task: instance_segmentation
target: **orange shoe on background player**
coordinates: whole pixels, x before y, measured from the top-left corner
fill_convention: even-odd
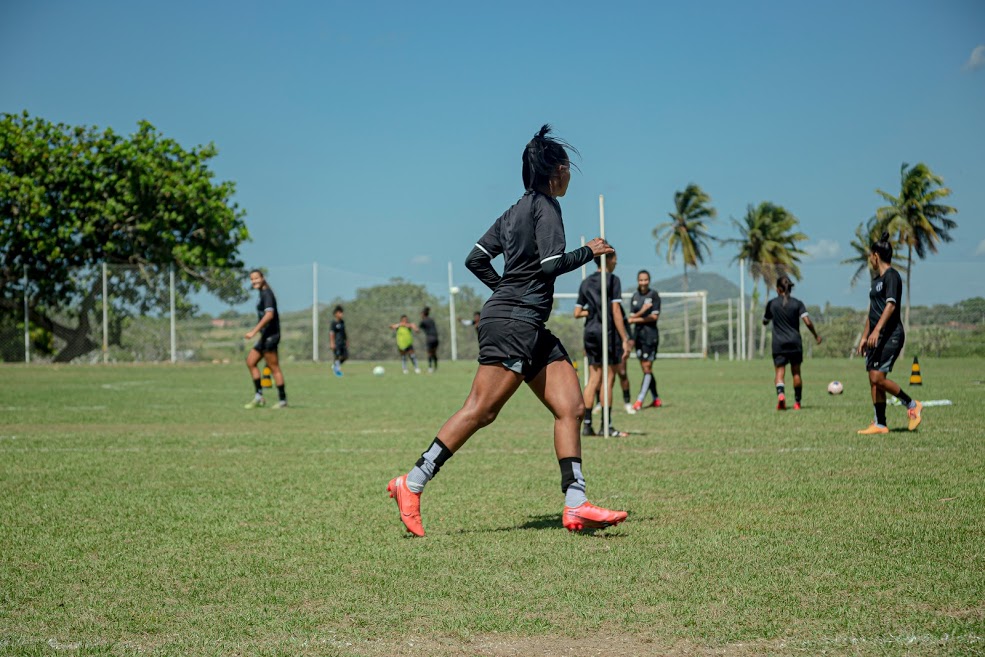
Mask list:
[[[390,497],[395,499],[400,513],[400,517],[408,532],[420,537],[425,535],[420,512],[420,493],[413,493],[407,486],[405,474],[390,481],[387,487]]]

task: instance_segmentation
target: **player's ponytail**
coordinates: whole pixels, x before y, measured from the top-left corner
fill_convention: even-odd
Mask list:
[[[778,293],[782,298],[782,304],[785,306],[789,298],[790,293],[794,286],[790,278],[786,275],[782,275],[777,280],[776,286]]]
[[[879,257],[881,261],[887,264],[892,264],[893,248],[890,240],[890,236],[888,232],[883,232],[879,239],[879,240],[873,242],[870,249],[872,253],[874,253]]]
[[[546,186],[554,175],[559,165],[570,165],[570,160],[566,149],[577,152],[571,145],[562,140],[550,136],[552,129],[549,124],[544,124],[525,147],[522,157],[522,178],[525,191],[531,191],[539,187]]]

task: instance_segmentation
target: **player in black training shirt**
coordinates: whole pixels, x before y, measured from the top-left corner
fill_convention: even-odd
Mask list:
[[[899,302],[902,290],[901,275],[891,266],[892,248],[888,233],[883,233],[880,240],[872,244],[870,249],[869,264],[874,274],[870,290],[870,305],[857,353],[866,355],[866,364],[875,414],[873,424],[857,433],[867,435],[888,433],[886,418],[886,393],[894,394],[907,408],[909,431],[915,430],[921,421],[922,403],[912,399],[894,382],[887,378],[904,345],[905,333],[900,317]]]
[[[419,325],[420,330],[424,332],[426,340],[426,346],[428,357],[428,372],[431,373],[437,370],[438,364],[437,352],[439,344],[439,339],[437,327],[434,320],[430,316],[430,307],[425,307],[421,313],[422,318]]]
[[[341,305],[337,305],[333,311],[333,320],[330,327],[330,347],[334,356],[333,371],[337,377],[343,377],[341,366],[348,358],[348,346],[344,318],[344,310]]]
[[[661,300],[657,291],[650,288],[650,273],[642,269],[637,276],[638,287],[631,298],[629,321],[635,328],[635,337],[634,341],[636,352],[644,377],[637,399],[633,405],[634,410],[641,410],[648,390],[653,398],[651,407],[661,407],[662,403],[657,390],[657,386],[652,371],[652,364],[656,357],[659,345],[659,331],[657,325],[661,308]]]
[[[253,379],[255,390],[255,397],[245,408],[254,408],[264,406],[265,402],[262,391],[261,375],[257,365],[262,358],[270,369],[278,390],[279,400],[276,408],[283,408],[287,406],[286,392],[283,374],[279,366],[278,355],[278,346],[280,339],[280,327],[275,296],[261,271],[253,270],[249,274],[252,287],[259,291],[257,310],[258,324],[245,335],[245,339],[252,340],[259,332],[260,338],[247,355],[246,363]]]
[[[603,352],[602,337],[602,283],[601,258],[596,256],[595,261],[599,269],[581,282],[573,317],[586,319],[583,336],[585,353],[589,361],[589,378],[583,392],[586,409],[590,408],[602,387]],[[607,320],[608,374],[608,405],[610,409],[617,363],[621,361],[623,353],[628,353],[630,346],[621,304],[621,281],[613,272],[617,264],[617,258],[615,252],[607,258],[606,294],[609,307]],[[592,427],[591,414],[586,412],[582,426],[582,436],[596,435]],[[611,426],[611,413],[609,431],[600,428],[600,434],[623,437],[629,435]]]
[[[803,359],[803,348],[799,327],[801,319],[814,336],[817,344],[821,344],[822,340],[810,319],[806,308],[802,301],[789,295],[794,286],[788,275],[783,275],[778,278],[776,285],[778,296],[770,300],[766,305],[762,324],[773,323],[772,340],[772,350],[775,369],[775,382],[777,398],[777,410],[786,410],[785,385],[784,380],[786,365],[790,365],[795,391],[794,410],[801,410],[802,390],[801,366]]]
[[[544,325],[552,309],[555,278],[588,262],[594,256],[614,252],[602,239],[596,238],[583,247],[566,253],[564,226],[557,198],[565,195],[570,179],[570,163],[564,143],[549,136],[550,127],[545,125],[525,147],[521,162],[525,194],[493,224],[468,255],[466,265],[493,293],[482,309],[479,327],[479,366],[464,406],[445,422],[432,443],[409,473],[390,480],[387,489],[397,503],[403,524],[413,535],[424,536],[419,500],[425,485],[440,468],[476,431],[494,421],[501,408],[524,382],[554,415],[554,445],[561,472],[561,487],[566,499],[561,523],[571,531],[608,527],[624,520],[628,514],[597,507],[587,501],[581,466],[581,447],[579,424],[585,410],[576,373],[562,344]],[[490,260],[502,254],[504,261],[502,276],[494,270]]]

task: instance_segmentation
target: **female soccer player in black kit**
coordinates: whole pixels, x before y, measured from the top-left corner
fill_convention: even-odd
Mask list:
[[[557,198],[565,195],[570,179],[570,161],[563,142],[550,137],[550,126],[545,125],[524,148],[522,159],[523,196],[493,224],[469,254],[465,264],[493,293],[482,309],[479,328],[479,365],[469,395],[461,409],[448,419],[411,471],[390,481],[387,490],[396,501],[403,524],[413,535],[424,536],[419,499],[426,484],[444,464],[475,432],[494,421],[499,411],[524,381],[554,416],[554,445],[561,472],[561,487],[566,499],[561,523],[570,531],[603,528],[624,521],[628,513],[598,507],[587,502],[581,464],[580,424],[585,411],[577,375],[561,342],[544,326],[552,307],[555,278],[613,250],[599,237],[582,247],[566,253],[564,228]],[[490,261],[501,254],[504,259],[503,275],[497,274]]]
[[[280,330],[276,299],[262,272],[253,269],[250,273],[251,286],[259,291],[257,310],[258,324],[243,337],[249,341],[259,333],[260,339],[249,352],[246,363],[252,377],[255,389],[254,399],[246,405],[246,409],[264,406],[265,402],[262,391],[261,378],[258,364],[262,357],[270,369],[279,394],[279,401],[276,408],[285,408],[287,404],[286,391],[283,374],[279,366],[278,353],[278,346],[280,339]]]
[[[772,350],[775,369],[775,382],[777,398],[777,410],[786,410],[785,384],[784,380],[786,365],[790,365],[794,385],[795,397],[794,410],[801,410],[802,392],[801,366],[803,359],[803,349],[799,326],[801,318],[819,345],[823,339],[818,335],[802,301],[789,295],[794,286],[788,275],[782,275],[777,279],[776,288],[778,295],[767,303],[762,321],[765,326],[773,321],[772,342]]]
[[[894,382],[887,378],[905,343],[905,334],[900,315],[899,302],[902,290],[901,276],[891,265],[893,252],[888,233],[883,233],[879,241],[872,243],[868,262],[875,275],[871,282],[869,311],[857,352],[866,356],[866,366],[875,413],[874,421],[866,429],[858,430],[859,434],[867,435],[888,433],[886,414],[886,393],[894,394],[907,409],[909,431],[915,430],[921,422],[922,403],[912,399]]]

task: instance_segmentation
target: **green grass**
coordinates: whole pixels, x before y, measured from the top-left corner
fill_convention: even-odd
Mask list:
[[[468,392],[473,363],[443,363],[439,375],[402,376],[393,362],[384,378],[370,376],[371,363],[349,363],[345,379],[333,378],[328,365],[286,364],[290,409],[244,411],[251,384],[243,366],[0,367],[0,654],[316,655],[979,654],[985,651],[985,383],[985,360],[926,360],[918,398],[954,400],[954,406],[927,409],[919,432],[857,437],[873,413],[860,361],[818,360],[805,363],[805,410],[776,413],[770,363],[658,362],[658,383],[667,406],[630,417],[617,412],[618,427],[640,432],[626,439],[586,438],[584,460],[590,500],[631,512],[627,523],[593,535],[572,535],[561,528],[559,474],[552,448],[550,415],[525,389],[443,469],[424,495],[425,539],[407,538],[384,488],[391,477],[407,470]],[[823,392],[829,379],[845,381],[846,394],[833,398]],[[904,411],[890,406],[890,426],[905,427]],[[907,380],[909,365],[898,367],[895,380]],[[631,362],[634,388],[641,377]]]

